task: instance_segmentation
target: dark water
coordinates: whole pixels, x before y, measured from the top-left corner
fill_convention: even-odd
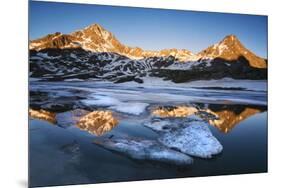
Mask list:
[[[210,130],[223,146],[223,152],[210,159],[194,158],[194,162],[192,165],[184,166],[169,165],[158,162],[131,159],[122,154],[110,151],[94,144],[93,141],[99,137],[75,126],[61,127],[49,121],[32,118],[29,124],[29,180],[30,186],[43,186],[96,183],[144,180],[188,177],[250,173],[267,172],[267,106],[264,104],[252,104],[242,103],[246,99],[252,101],[257,101],[261,100],[266,102],[266,93],[262,93],[258,92],[253,94],[247,91],[225,91],[226,93],[211,91],[206,92],[200,92],[200,95],[210,95],[232,100],[215,103],[217,101],[212,99],[211,103],[202,102],[202,96],[195,103],[192,97],[193,103],[203,108],[205,107],[218,114],[220,118],[225,120],[226,123],[220,125],[214,124],[209,126]],[[142,123],[150,114],[146,111],[140,115],[131,115],[124,113],[119,113],[120,124],[100,137],[108,137],[111,135],[131,136],[152,139],[157,139],[157,134],[150,129],[143,126]],[[177,93],[173,89],[170,93],[175,94],[161,99],[150,94],[144,92],[148,97],[141,98],[142,102],[146,102],[151,105],[166,104],[185,104],[184,97],[177,98]],[[115,88],[107,88],[107,90],[102,90],[90,92],[90,95],[95,94],[107,94],[120,100],[124,98],[133,99],[136,95],[130,91],[119,91],[114,93]],[[56,88],[56,92],[60,93],[59,101],[74,94],[68,93],[68,89]],[[32,106],[34,101],[40,103],[47,101],[54,103],[54,97],[57,95],[52,94],[50,99],[46,98],[39,100],[32,96],[30,101]],[[40,83],[41,88],[36,87],[36,92],[49,89]],[[80,92],[73,91],[77,96]],[[208,96],[205,101],[210,102]],[[152,104],[155,100],[159,104]],[[240,100],[237,104],[235,98]],[[137,88],[142,91],[144,88]],[[243,101],[241,99],[240,95],[243,96]],[[197,95],[199,93],[192,90]],[[168,92],[164,89],[162,92]]]
[[[128,158],[120,154],[103,149],[93,144],[92,142],[95,136],[79,129],[75,127],[70,127],[66,129],[58,127],[42,120],[31,120],[29,129],[30,131],[30,180],[31,186],[39,186],[90,183],[125,181],[152,179],[174,178],[187,177],[246,173],[263,172],[267,172],[267,112],[263,112],[252,116],[237,125],[228,134],[220,132],[217,128],[210,126],[212,132],[216,138],[220,141],[224,148],[223,152],[211,159],[203,159],[195,158],[194,164],[188,167],[178,167],[145,161],[139,161]],[[154,138],[156,136],[154,132],[140,125],[132,125],[132,122],[124,122],[107,134],[120,131],[138,137]]]

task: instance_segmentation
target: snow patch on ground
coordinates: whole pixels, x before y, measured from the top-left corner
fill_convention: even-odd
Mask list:
[[[84,81],[84,80],[76,78],[72,78],[74,79],[66,79],[63,81],[71,82]]]

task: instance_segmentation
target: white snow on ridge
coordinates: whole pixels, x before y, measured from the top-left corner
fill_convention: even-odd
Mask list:
[[[72,53],[71,52],[70,57],[71,57],[75,59],[77,59],[77,58],[76,54]]]
[[[30,60],[43,60],[43,58],[41,57],[36,56],[32,56],[31,58],[30,56]]]
[[[42,58],[49,59],[56,59],[62,57],[60,56],[55,56],[57,57],[49,56],[48,53],[46,53],[38,52],[37,55],[38,56]],[[31,58],[32,58],[32,57],[31,56]]]
[[[72,78],[74,79],[66,79],[63,81],[70,82],[76,82],[81,81],[79,82],[83,81],[84,81],[84,80],[76,78]]]

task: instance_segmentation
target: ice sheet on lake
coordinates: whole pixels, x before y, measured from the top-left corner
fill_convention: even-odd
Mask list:
[[[55,92],[62,95],[62,91],[72,90],[71,91],[76,90],[80,92],[82,97],[87,99],[80,101],[86,105],[107,106],[105,107],[118,106],[123,102],[128,103],[142,103],[153,104],[157,103],[161,104],[166,103],[178,103],[176,104],[191,102],[239,104],[244,104],[267,105],[266,81],[258,80],[244,80],[222,79],[223,80],[198,81],[186,83],[181,83],[177,84],[167,81],[166,84],[156,81],[152,84],[142,84],[132,83],[114,84],[106,82],[95,81],[75,82],[31,82],[31,91],[38,91]],[[220,87],[231,87],[227,90],[219,89],[214,89],[219,86]],[[240,90],[242,85],[247,86],[249,90]],[[230,90],[235,87],[237,89]],[[84,93],[89,93],[89,96]],[[73,94],[77,95],[77,92]]]
[[[203,80],[193,81],[185,84],[188,86],[193,87],[212,87],[231,88],[241,88],[249,90],[258,91],[267,91],[267,81],[263,80],[238,80],[230,78],[222,78],[224,79],[216,80],[211,80],[205,81]]]
[[[112,97],[99,95],[93,95],[93,98],[91,98],[84,100],[80,101],[86,105],[103,106],[109,106],[118,105],[122,102]]]
[[[124,113],[132,114],[137,115],[139,115],[144,112],[146,108],[149,105],[145,103],[136,102],[134,103],[121,103],[115,106],[110,107],[110,109],[111,109]]]
[[[109,107],[109,109],[115,110],[124,113],[136,115],[139,115],[144,112],[146,108],[149,104],[140,102],[123,102],[115,98],[108,96],[96,95],[92,95],[93,97],[89,99],[84,100],[80,101],[86,105],[95,106],[102,106]]]
[[[110,84],[107,86],[103,84],[103,88],[97,88],[95,91],[96,93],[106,95],[119,100],[124,101],[140,102],[145,101],[149,103],[153,103],[194,102],[206,102],[225,103],[248,104],[263,105],[267,105],[267,101],[266,92],[261,90],[266,90],[266,82],[262,81],[249,81],[241,82],[245,84],[247,83],[251,91],[238,89],[239,83],[237,86],[229,85],[229,88],[225,90],[223,88],[226,88],[223,83],[219,84],[219,81],[217,84],[223,89],[212,89],[212,87],[219,87],[210,85],[209,85],[208,81],[202,81],[201,85],[191,85],[188,86],[188,83],[184,84],[170,84],[166,86],[158,85],[133,85],[125,84],[121,85],[117,84],[114,85]],[[253,91],[256,89],[257,91]]]
[[[182,88],[199,87],[208,88],[208,87],[229,88],[242,88],[247,90],[258,91],[267,91],[267,81],[265,80],[242,80],[230,78],[224,78],[216,80],[215,79],[207,80],[200,80],[183,83],[175,83],[171,81],[164,80],[161,78],[157,78],[146,77],[142,78],[144,83],[140,84],[135,82],[131,82],[121,83],[119,85],[129,86],[133,86],[133,87],[137,86],[150,87],[164,87],[169,88],[178,87]]]
[[[208,129],[208,124],[199,118],[195,116],[191,116],[188,118],[169,118],[151,119],[151,122],[146,122],[144,125],[160,133],[158,138],[159,142],[166,146],[170,148],[176,149],[186,154],[193,156],[204,158],[211,158],[212,156],[221,152],[223,148],[219,141],[213,136],[209,128]]]
[[[150,140],[131,138],[105,138],[94,141],[94,143],[100,146],[109,150],[118,152],[126,155],[131,158],[141,160],[146,160],[157,161],[171,164],[182,165],[187,165],[192,164],[193,160],[192,158],[187,155],[174,150],[168,148],[156,141]]]

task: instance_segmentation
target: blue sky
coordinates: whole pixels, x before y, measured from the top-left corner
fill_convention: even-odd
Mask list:
[[[35,39],[43,36],[47,34],[56,32],[69,33],[95,23],[102,25],[107,30],[112,32],[123,44],[131,46],[137,46],[149,50],[158,50],[166,48],[171,48],[188,49],[196,53],[219,41],[227,35],[231,34],[235,34],[246,47],[258,55],[263,57],[267,57],[267,17],[263,16],[232,14],[214,13],[187,11],[139,8],[118,7],[95,5],[43,2],[30,1],[29,29],[30,39]]]

